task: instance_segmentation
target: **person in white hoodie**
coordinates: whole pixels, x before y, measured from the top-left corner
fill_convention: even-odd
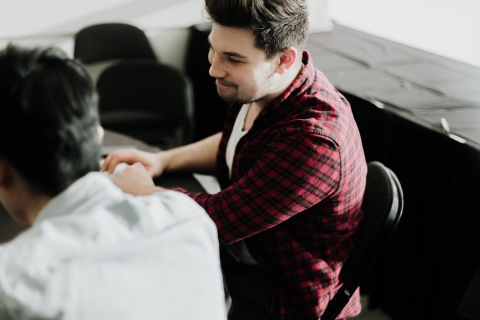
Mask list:
[[[136,197],[126,194],[112,182],[106,174],[99,172],[100,143],[103,132],[100,126],[93,83],[81,65],[56,48],[22,48],[11,45],[0,52],[0,200],[15,221],[32,226],[3,247],[0,254],[0,319],[136,319],[203,319],[207,320],[226,319],[226,315],[216,227],[204,210],[185,194],[161,189],[151,196]]]

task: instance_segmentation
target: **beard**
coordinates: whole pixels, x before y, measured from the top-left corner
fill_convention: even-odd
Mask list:
[[[222,89],[220,85],[216,84],[218,94],[222,100],[229,104],[237,104],[241,105],[261,101],[267,98],[270,92],[271,84],[271,79],[275,73],[272,69],[270,72],[266,74],[263,80],[258,82],[261,85],[257,91],[255,95],[249,95],[241,96],[240,94],[239,85],[234,83],[229,83],[220,79],[221,81],[226,83],[232,87],[233,92],[229,93],[222,93]]]
[[[216,84],[217,90],[217,92],[220,98],[224,101],[229,104],[244,104],[249,103],[248,99],[243,99],[239,98],[239,89],[238,91],[239,86],[235,84],[231,84],[232,88],[234,91],[232,93],[226,94],[222,93],[220,85]]]

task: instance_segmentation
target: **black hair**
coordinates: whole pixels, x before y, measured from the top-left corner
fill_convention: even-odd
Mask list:
[[[76,61],[71,59],[61,50],[53,47],[39,48],[21,48],[11,44],[0,52],[0,157],[7,159],[10,163],[28,183],[33,189],[50,196],[57,195],[79,178],[90,172],[99,170],[100,144],[97,133],[99,122],[96,96],[93,83],[85,69]]]
[[[289,47],[293,46],[299,49],[303,50],[308,34],[308,13],[306,0],[205,0],[205,5],[206,11],[212,21],[220,25],[229,27],[248,28],[252,29],[255,37],[255,43],[256,47],[264,51],[268,60],[272,59],[276,54],[283,51]]]

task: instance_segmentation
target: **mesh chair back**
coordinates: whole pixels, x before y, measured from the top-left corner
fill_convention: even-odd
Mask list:
[[[83,29],[78,32],[75,37],[74,48],[74,58],[79,60],[85,64],[108,60],[121,59],[141,59],[158,60],[144,32],[138,28],[132,25],[120,23],[104,23],[90,26]]]
[[[400,220],[403,210],[403,192],[400,184],[394,173],[378,161],[368,163],[368,170],[366,186],[362,207],[364,216],[359,228],[357,242],[354,250],[341,271],[340,278],[343,283],[341,288],[330,302],[321,319],[324,320],[334,320],[340,313],[348,302],[362,280],[376,260],[395,230]]]
[[[130,135],[146,142],[162,147],[159,143],[145,139],[142,135],[157,136],[161,135],[165,137],[172,136],[177,129],[181,127],[182,133],[181,144],[190,142],[193,123],[193,106],[191,88],[189,81],[181,72],[169,66],[156,62],[136,61],[138,62],[126,62],[111,66],[104,70],[98,79],[96,87],[99,95],[99,109],[101,121],[105,128]]]

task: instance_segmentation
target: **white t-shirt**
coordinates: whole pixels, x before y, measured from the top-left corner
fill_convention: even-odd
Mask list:
[[[220,267],[216,227],[204,210],[188,196],[174,191],[166,191],[149,196],[135,197],[124,193],[104,174],[95,172],[79,179],[63,192],[49,202],[39,214],[33,226],[4,246],[0,256],[0,319],[83,319],[87,320],[179,319],[226,319],[223,285]]]
[[[245,103],[240,110],[233,127],[232,132],[227,145],[226,152],[226,162],[229,170],[229,174],[230,178],[232,169],[233,161],[235,154],[235,150],[237,145],[239,141],[248,131],[243,131],[245,121],[248,110],[250,105]]]
[[[229,171],[229,175],[231,178],[231,175],[236,146],[237,146],[239,141],[248,131],[243,130],[246,117],[250,104],[243,105],[238,114],[230,137],[227,145],[226,154],[226,160]],[[238,252],[234,253],[231,250],[230,252],[237,260],[245,264],[250,264],[254,265],[257,264],[256,260],[252,257],[244,241],[240,241],[238,249]]]

